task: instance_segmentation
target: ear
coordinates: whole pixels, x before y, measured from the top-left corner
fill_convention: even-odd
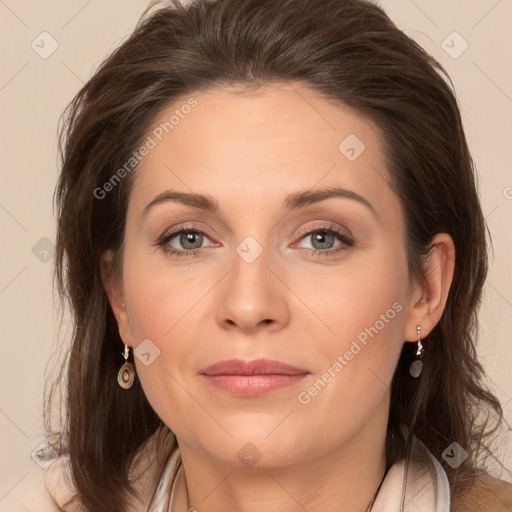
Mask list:
[[[113,258],[113,252],[109,250],[101,257],[101,274],[103,286],[108,297],[111,308],[116,319],[121,339],[127,345],[132,347],[133,343],[131,334],[131,330],[124,298],[124,294],[122,278],[115,273],[112,266]]]
[[[432,250],[427,259],[425,281],[423,285],[417,284],[411,294],[404,328],[403,339],[407,341],[417,341],[417,326],[421,326],[421,337],[426,337],[440,320],[445,307],[450,287],[452,282],[455,264],[455,247],[452,239],[447,233],[440,233],[434,237]]]

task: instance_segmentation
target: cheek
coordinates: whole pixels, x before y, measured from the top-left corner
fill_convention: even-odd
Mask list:
[[[318,335],[319,342],[316,347],[332,356],[350,348],[351,343],[355,340],[364,348],[370,348],[370,340],[372,350],[363,350],[367,352],[386,353],[389,344],[402,344],[401,335],[403,328],[405,305],[408,288],[408,276],[404,252],[391,249],[387,251],[371,251],[359,257],[355,257],[342,267],[318,267],[312,270],[310,275],[303,273],[295,277],[293,286],[304,300],[309,310],[316,314],[315,322],[323,329]]]
[[[389,407],[385,399],[389,392],[394,371],[403,343],[402,334],[405,317],[406,277],[386,265],[377,271],[361,273],[355,270],[330,282],[327,288],[329,300],[323,301],[322,317],[328,326],[314,349],[316,360],[315,374],[301,387],[297,395],[298,415],[311,418],[324,418],[325,446],[356,431],[380,407]],[[321,307],[319,301],[315,307]]]
[[[127,256],[123,264],[124,272],[124,291],[132,342],[135,350],[134,359],[138,376],[148,399],[155,410],[159,412],[176,403],[187,404],[186,396],[180,396],[180,387],[177,383],[182,381],[181,369],[193,368],[191,345],[183,337],[183,326],[187,321],[193,306],[197,301],[199,292],[204,288],[196,284],[190,287],[180,279],[179,274],[157,266],[148,264],[149,258],[145,255],[134,250],[130,252],[127,245]],[[151,353],[150,364],[145,364],[144,358],[138,358],[142,347],[149,347],[143,351]]]
[[[186,272],[186,279],[183,278],[184,273],[178,269],[172,269],[166,266],[164,259],[158,258],[154,255],[149,256],[135,251],[126,259],[124,270],[125,278],[124,290],[131,330],[135,345],[145,338],[149,338],[159,345],[165,340],[171,341],[175,330],[179,330],[179,323],[189,315],[208,285],[202,276]]]
[[[193,303],[192,291],[185,287],[182,292],[175,289],[181,285],[161,274],[157,279],[145,266],[141,266],[134,275],[136,276],[125,289],[128,312],[135,350],[135,362],[137,375],[148,401],[163,421],[175,432],[186,431],[190,423],[200,414],[187,392],[185,373],[194,367],[193,352],[189,341],[183,333],[183,320],[190,311],[190,304]],[[149,343],[145,340],[150,340],[150,352],[155,352],[158,356],[148,365],[144,364],[144,358],[139,358],[137,348],[142,343]]]
[[[309,297],[308,305],[321,318],[325,327],[314,346],[316,364],[314,377],[301,389],[305,393],[299,403],[311,403],[312,407],[327,410],[332,408],[340,413],[340,419],[349,410],[363,414],[361,396],[369,399],[364,401],[367,411],[372,409],[372,395],[376,403],[389,388],[397,361],[404,342],[402,336],[406,315],[406,300],[408,289],[408,276],[404,252],[391,250],[387,253],[381,252],[379,258],[369,254],[367,258],[362,257],[337,273],[328,269],[317,275],[314,283],[302,289],[303,296]]]

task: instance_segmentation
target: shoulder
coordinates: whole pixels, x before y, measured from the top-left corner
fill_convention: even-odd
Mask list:
[[[0,500],[0,512],[83,512],[84,508],[80,500],[73,480],[69,456],[62,455],[54,459],[41,457],[42,465],[33,464],[31,470],[14,485]],[[158,484],[167,461],[178,446],[175,438],[168,428],[163,426],[145,444],[135,457],[128,477],[140,498],[129,505],[129,512],[148,508],[143,505],[149,503]]]
[[[503,480],[493,478],[487,475],[477,477],[473,485],[460,496],[453,497],[452,502],[452,512],[469,512],[473,511],[484,512],[510,512],[512,509],[512,484]]]
[[[0,512],[78,512],[75,499],[76,493],[72,484],[67,457],[58,457],[49,466],[44,468],[34,465],[33,469],[29,472],[12,488],[0,503]]]
[[[36,466],[15,485],[0,502],[0,512],[83,512],[84,509],[73,482],[71,469],[68,457],[63,456],[56,459],[46,469]],[[139,494],[141,501],[137,500],[130,504],[128,512],[134,512],[141,509],[140,505],[148,504],[160,478],[163,467],[154,457],[150,459],[140,456],[131,474],[133,487]]]

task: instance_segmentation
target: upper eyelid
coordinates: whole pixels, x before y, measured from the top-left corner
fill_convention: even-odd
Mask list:
[[[207,231],[201,228],[193,226],[194,225],[188,225],[186,226],[181,227],[171,230],[173,231],[166,232],[162,235],[161,239],[166,239],[171,238],[183,232],[196,232],[202,234],[206,236],[210,239],[211,238]]]
[[[302,237],[310,234],[314,232],[323,230],[330,231],[337,233],[337,234],[346,236],[348,238],[353,238],[352,234],[348,228],[341,228],[332,223],[325,221],[318,221],[323,224],[312,227],[307,228],[299,231],[298,235]]]

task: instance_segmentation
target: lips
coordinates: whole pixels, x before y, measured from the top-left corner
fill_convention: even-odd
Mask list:
[[[199,372],[209,385],[218,391],[241,397],[255,397],[296,385],[310,373],[304,369],[295,367],[278,361],[263,359],[244,361],[236,359],[217,362]]]

